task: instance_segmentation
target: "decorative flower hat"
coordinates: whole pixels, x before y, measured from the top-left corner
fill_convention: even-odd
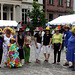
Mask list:
[[[49,29],[51,28],[47,27],[43,30],[46,31],[51,30]]]
[[[2,34],[2,29],[0,27],[0,34]]]
[[[64,30],[66,28],[70,28],[70,26],[68,25],[64,25],[63,28]]]
[[[30,28],[26,28],[24,32],[26,32],[30,31]]]
[[[16,34],[15,33],[15,31],[11,28],[9,27],[5,27],[3,30],[4,35],[6,32],[6,30],[10,30],[12,35]]]
[[[40,31],[39,27],[36,27],[34,31],[36,32]]]
[[[74,26],[71,31],[74,33],[75,33],[75,26]]]
[[[57,26],[54,30],[56,31],[61,30],[61,26]]]
[[[15,41],[17,40],[13,37],[12,39],[11,37],[11,41]]]

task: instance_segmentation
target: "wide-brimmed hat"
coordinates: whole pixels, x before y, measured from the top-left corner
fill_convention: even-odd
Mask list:
[[[36,26],[35,30],[32,31],[36,32],[41,31],[38,26],[37,28]]]
[[[74,26],[71,31],[74,33],[75,33],[75,26]]]
[[[61,26],[58,26],[53,30],[57,31],[61,30]]]
[[[51,28],[47,27],[43,30],[46,31],[50,31],[50,29]]]
[[[63,29],[67,28],[70,29],[70,26],[69,25],[65,25],[64,24]]]
[[[30,30],[30,28],[26,28],[24,32],[29,32]]]
[[[3,30],[4,35],[8,29],[11,33],[13,36],[15,33],[15,32],[12,28],[8,27],[5,27]]]

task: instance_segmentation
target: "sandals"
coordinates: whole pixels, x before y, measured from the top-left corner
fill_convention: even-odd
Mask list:
[[[44,62],[48,62],[48,60],[44,60]]]
[[[64,64],[62,65],[64,66],[68,66],[70,65],[66,63]]]

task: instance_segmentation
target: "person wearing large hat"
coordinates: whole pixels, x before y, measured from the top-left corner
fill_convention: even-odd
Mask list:
[[[71,70],[74,71],[75,71],[75,27],[73,27],[72,30],[72,35],[68,40],[67,50],[67,54],[66,57],[69,62],[72,62],[72,66],[68,67],[73,69]]]
[[[58,52],[58,54],[57,65],[58,63],[59,65],[61,52],[62,42],[62,34],[60,33],[61,27],[62,26],[59,26],[55,28],[55,34],[53,34],[53,38],[51,39],[54,41],[52,41],[54,52],[54,63],[52,64],[56,64],[56,56]]]
[[[26,35],[24,37],[24,58],[25,64],[30,63],[32,62],[29,62],[30,56],[30,49],[32,45],[31,42],[30,29],[31,28],[27,28],[25,29]]]
[[[3,31],[4,35],[3,36],[4,43],[3,41],[3,48],[4,60],[4,64],[7,65],[8,52],[8,44],[10,44],[10,40],[13,36],[12,33],[13,29],[9,27],[5,27]]]
[[[66,54],[67,52],[68,39],[71,37],[72,34],[70,30],[69,32],[70,29],[70,26],[69,25],[65,25],[63,26],[64,32],[64,50]],[[63,64],[63,66],[69,66],[69,62],[67,60],[66,63]]]
[[[43,49],[45,58],[45,62],[48,62],[50,55],[50,47],[52,40],[52,34],[50,32],[50,28],[48,27],[47,26],[45,30],[44,28],[45,33],[43,37]],[[48,54],[48,55],[47,56],[47,54]]]
[[[0,27],[0,67],[1,69],[1,64],[3,51],[3,46],[2,48],[3,44],[3,40],[2,33],[2,29]]]
[[[23,47],[24,43],[24,36],[21,34],[25,31],[24,30],[23,28],[20,28],[18,32],[18,35],[16,37],[16,42],[19,48],[18,52],[19,50],[19,55],[22,66],[23,65],[22,60],[23,59],[24,59]]]
[[[35,51],[36,63],[40,63],[39,56],[39,55],[41,51],[41,49],[42,37],[40,33],[40,29],[38,28],[35,29],[36,34],[34,35],[35,47]]]

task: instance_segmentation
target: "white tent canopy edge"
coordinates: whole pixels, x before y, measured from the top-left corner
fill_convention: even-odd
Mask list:
[[[0,27],[6,26],[10,26],[17,27],[18,23],[16,21],[6,20],[0,20]]]
[[[70,24],[75,25],[75,14],[71,14],[73,15],[67,15],[61,16],[49,22],[47,22],[51,25],[61,25]]]

